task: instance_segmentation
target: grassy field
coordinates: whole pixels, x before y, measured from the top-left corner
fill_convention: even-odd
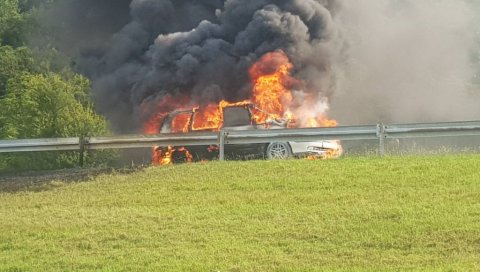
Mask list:
[[[271,162],[265,161],[214,163],[143,169],[130,173],[110,173],[78,178],[75,182],[54,178],[44,178],[36,183],[22,184],[22,178],[15,182],[19,188],[0,184],[0,271],[373,271],[417,270],[422,271],[480,271],[480,155],[458,155],[454,156],[374,158],[349,158],[327,161],[310,161],[300,160]]]

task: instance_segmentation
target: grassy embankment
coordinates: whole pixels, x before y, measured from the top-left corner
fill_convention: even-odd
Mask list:
[[[391,270],[480,271],[480,155],[462,155],[439,157],[354,158],[326,161],[299,161],[214,163],[145,169],[132,174],[109,174],[92,177],[84,182],[70,183],[59,181],[48,181],[39,192],[31,190],[0,192],[0,271],[247,271],[353,271]]]

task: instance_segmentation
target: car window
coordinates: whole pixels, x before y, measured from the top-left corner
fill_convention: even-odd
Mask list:
[[[183,113],[172,114],[166,117],[164,120],[160,130],[160,133],[185,133],[189,132],[190,128],[190,122],[192,113],[190,112],[181,112]]]
[[[224,127],[241,126],[248,126],[252,124],[252,122],[250,112],[248,108],[244,107],[229,107],[224,109]]]
[[[189,132],[190,123],[191,119],[191,113],[182,113],[180,114],[179,114],[174,117],[173,118],[171,122],[171,133],[185,133]]]
[[[217,130],[221,126],[222,120],[221,114],[217,105],[211,104],[204,108],[196,109],[194,113],[192,125],[192,129],[197,131],[206,130]]]

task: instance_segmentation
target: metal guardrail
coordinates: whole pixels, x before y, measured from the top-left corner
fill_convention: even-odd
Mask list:
[[[409,138],[432,137],[444,137],[467,136],[474,136],[479,135],[480,129],[480,122],[473,121],[475,122],[460,122],[438,123],[419,124],[397,125],[385,125],[385,134],[387,138]]]
[[[0,140],[0,153],[6,153],[27,152],[50,151],[80,151],[80,143],[79,138],[53,138],[51,139],[38,139],[16,140]]]
[[[178,134],[171,134],[151,136],[139,135],[141,136],[130,136],[108,137],[97,137],[85,138],[85,148],[89,150],[116,149],[146,148],[154,146],[191,146],[214,145],[219,143],[219,133],[215,132],[210,133],[200,133]]]
[[[377,139],[377,126],[358,126],[356,127],[345,127],[323,128],[288,129],[255,130],[247,131],[235,130],[225,130],[224,132],[226,139],[226,144],[238,144],[261,143],[269,143],[277,141],[294,141],[301,142],[323,140],[356,140]]]
[[[480,120],[472,122],[461,122],[414,124],[386,125],[382,124],[367,126],[352,126],[328,128],[282,129],[248,130],[224,130],[217,132],[178,134],[170,134],[150,136],[141,135],[109,137],[72,138],[50,139],[6,140],[0,141],[0,153],[32,152],[43,151],[80,151],[80,164],[83,164],[83,154],[87,150],[145,148],[156,146],[183,146],[220,145],[220,160],[224,160],[225,145],[280,142],[287,141],[299,142],[325,140],[379,140],[379,152],[382,156],[385,152],[385,139],[417,138],[424,137],[480,136]]]

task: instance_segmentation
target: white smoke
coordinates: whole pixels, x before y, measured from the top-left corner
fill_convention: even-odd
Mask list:
[[[480,92],[472,89],[472,80],[474,76],[474,70],[472,66],[472,50],[475,44],[475,14],[470,3],[462,0],[361,0],[359,1],[344,1],[341,12],[336,18],[339,29],[347,44],[346,55],[337,67],[339,84],[333,98],[332,113],[343,124],[358,124],[383,122],[412,122],[435,121],[470,120],[480,119]]]

